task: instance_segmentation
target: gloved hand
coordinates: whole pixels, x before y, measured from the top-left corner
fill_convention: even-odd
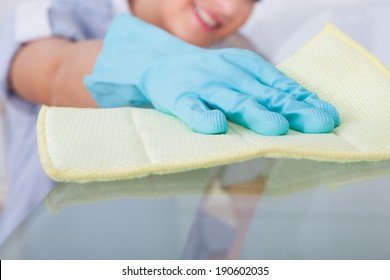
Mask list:
[[[176,116],[187,124],[192,130],[207,134],[225,133],[228,129],[227,118],[262,135],[285,135],[289,128],[306,133],[329,133],[340,124],[338,113],[332,105],[319,99],[315,94],[306,90],[253,52],[237,49],[210,50],[197,47],[184,42],[165,31],[131,16],[123,15],[115,19],[105,39],[103,49],[97,61],[92,75],[85,77],[85,85],[100,107],[114,107],[135,106],[150,103],[158,110]]]

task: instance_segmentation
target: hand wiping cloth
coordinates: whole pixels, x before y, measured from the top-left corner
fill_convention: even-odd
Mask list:
[[[135,17],[123,15],[115,18],[104,40],[103,48],[96,62],[92,73],[85,78],[84,84],[98,105],[103,108],[126,107],[136,104],[149,104],[158,110],[175,116],[188,125],[192,130],[205,134],[217,134],[226,133],[228,129],[228,120],[250,129],[261,135],[274,136],[287,134],[289,128],[306,133],[329,133],[340,124],[339,114],[333,106],[320,98],[313,92],[306,89],[254,52],[236,48],[210,49],[201,48],[190,44],[155,26],[147,23]]]
[[[326,28],[303,47],[294,55],[277,67],[283,72],[309,90],[317,93],[320,98],[332,104],[337,108],[341,121],[341,125],[328,134],[305,134],[291,129],[285,136],[263,136],[235,123],[230,123],[227,134],[207,135],[194,132],[177,118],[151,109],[129,108],[101,109],[86,109],[42,107],[37,124],[38,143],[42,165],[49,176],[58,181],[72,181],[83,182],[126,179],[154,174],[170,173],[231,163],[263,156],[270,157],[301,158],[317,160],[346,162],[390,159],[390,70],[371,54],[331,24],[327,24]]]

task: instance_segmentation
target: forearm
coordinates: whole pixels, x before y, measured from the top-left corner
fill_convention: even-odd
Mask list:
[[[53,38],[32,43],[23,47],[15,58],[11,69],[10,78],[10,83],[15,92],[27,100],[38,103],[54,106],[85,107],[96,107],[96,104],[83,84],[83,80],[86,75],[92,72],[93,67],[102,47],[102,41],[99,40],[74,43],[61,39]]]

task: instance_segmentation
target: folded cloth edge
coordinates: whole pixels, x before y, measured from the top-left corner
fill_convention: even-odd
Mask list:
[[[328,21],[325,21],[325,29],[312,39],[314,41],[317,37],[322,35],[327,32],[337,37],[349,45],[367,59],[373,64],[378,71],[389,79],[390,79],[390,69],[376,56],[367,49],[360,44],[358,43],[351,37],[342,31],[333,24]],[[311,40],[307,43],[310,44]]]

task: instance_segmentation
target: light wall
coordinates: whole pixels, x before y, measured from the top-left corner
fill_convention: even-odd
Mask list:
[[[329,21],[333,23],[367,48],[385,62],[385,64],[390,65],[390,34],[387,29],[390,25],[390,0],[262,0],[258,5],[251,19],[243,29],[243,33],[247,35],[263,54],[273,62],[278,63],[287,58],[311,38],[322,30],[325,21]]]
[[[2,17],[13,9],[16,5],[25,0],[1,0],[0,5],[0,18]]]

